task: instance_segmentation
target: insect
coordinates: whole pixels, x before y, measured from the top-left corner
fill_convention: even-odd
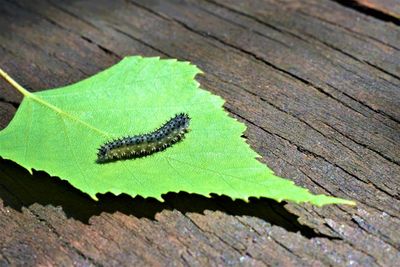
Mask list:
[[[146,134],[124,137],[107,142],[99,147],[97,155],[99,163],[123,159],[143,157],[165,149],[180,141],[189,130],[190,117],[185,113],[178,113],[155,131]]]

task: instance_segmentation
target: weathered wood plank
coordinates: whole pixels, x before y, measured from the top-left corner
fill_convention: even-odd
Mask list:
[[[17,0],[4,2],[0,7],[0,65],[26,87],[33,91],[60,86],[77,81],[113,64],[126,55],[136,54],[177,58],[191,61],[201,67],[207,74],[198,78],[203,87],[225,98],[227,111],[248,125],[246,136],[252,147],[263,156],[262,160],[280,175],[287,177],[317,193],[325,193],[355,199],[360,203],[356,208],[333,206],[318,208],[307,205],[279,204],[263,199],[247,203],[222,197],[207,198],[183,193],[165,195],[165,204],[149,199],[104,195],[98,204],[67,184],[40,172],[31,175],[10,161],[0,161],[0,197],[3,202],[0,211],[8,216],[0,216],[0,224],[5,227],[0,233],[7,241],[0,241],[0,260],[8,264],[27,262],[48,265],[58,262],[68,265],[241,265],[392,265],[400,260],[399,164],[400,160],[399,66],[398,62],[400,31],[396,26],[330,1],[173,1],[38,1]],[[7,125],[21,100],[20,96],[1,81],[0,97],[1,129]],[[26,256],[18,256],[18,251],[24,251]],[[57,255],[56,260],[45,255]]]
[[[258,22],[263,23],[261,27],[269,26],[296,36],[286,43],[291,44],[290,49],[281,48],[273,51],[274,55],[283,55],[278,58],[295,53],[294,57],[287,56],[283,64],[287,64],[287,70],[294,75],[298,75],[302,78],[311,77],[306,80],[322,88],[330,86],[356,101],[360,101],[370,109],[380,110],[379,106],[392,105],[394,114],[399,107],[397,101],[393,100],[392,104],[384,103],[385,99],[392,98],[396,93],[396,88],[399,82],[399,46],[400,32],[398,28],[389,26],[352,10],[338,9],[338,5],[329,1],[310,1],[310,5],[297,5],[290,0],[286,6],[270,0],[267,6],[264,1],[252,1],[252,6],[246,6],[245,1],[222,1],[223,5],[249,17],[250,21],[257,14]],[[318,60],[326,62],[324,68],[312,67],[310,73],[302,73],[302,67],[296,58],[302,57],[304,61],[318,55]],[[301,38],[312,43],[314,56],[308,48],[305,52],[304,46],[296,42],[294,38]],[[224,10],[219,10],[211,7],[215,13],[228,13],[224,16],[234,20],[239,17]],[[394,83],[387,92],[383,93],[379,84]],[[264,49],[264,58],[273,64],[276,60],[272,56],[267,58],[268,53],[273,53]],[[388,38],[393,39],[387,44],[382,42]],[[365,73],[374,73],[373,77],[367,77]],[[362,28],[365,33],[361,36],[359,28]],[[346,57],[346,67],[341,63]],[[383,72],[390,72],[390,77],[386,76]],[[286,15],[275,16],[280,12]],[[239,37],[237,42],[242,41]],[[311,69],[307,67],[304,71]],[[246,50],[251,51],[251,47]],[[335,67],[335,71],[330,70]],[[363,91],[362,95],[359,90]]]

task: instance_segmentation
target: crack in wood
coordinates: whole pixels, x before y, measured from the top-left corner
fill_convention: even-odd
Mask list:
[[[137,38],[131,34],[128,33],[114,26],[111,26],[112,29],[121,34],[131,39],[144,45],[161,54],[167,56],[171,58],[173,58],[173,56],[172,56],[150,44],[144,41],[139,38]]]
[[[395,23],[393,24],[398,25],[400,25],[400,19],[382,11],[378,9],[373,8],[363,4],[361,1],[351,0],[330,0],[348,8],[350,8],[359,12],[375,18],[382,21]]]
[[[200,5],[201,6],[196,6],[197,8],[210,15],[211,16],[216,17],[222,20],[224,20],[240,28],[248,30],[257,35],[261,36],[265,38],[281,45],[287,48],[290,48],[290,46],[286,43],[277,39],[267,35],[257,30],[251,29],[249,29],[239,23],[236,22],[230,19],[224,17],[216,13],[211,12],[207,9],[203,7]],[[279,30],[278,30],[275,28],[269,27],[272,29],[278,31],[282,33],[286,33],[286,32]],[[298,38],[302,39],[299,37],[298,37]]]
[[[309,41],[301,36],[294,33],[290,31],[285,29],[269,23],[263,20],[256,17],[250,15],[241,10],[239,10],[233,9],[228,6],[222,4],[218,2],[216,2],[212,0],[204,0],[207,2],[219,7],[227,10],[234,13],[253,20],[258,23],[276,31],[285,34],[289,35],[305,42],[309,43]],[[230,21],[223,17],[224,16],[218,16],[222,19],[225,20]]]
[[[334,45],[320,39],[311,34],[306,33],[304,32],[303,34],[308,37],[327,47],[344,55],[354,60],[359,63],[367,65],[380,71],[400,81],[400,76],[384,69],[367,60],[361,59],[356,56],[353,55]]]
[[[14,101],[8,100],[2,97],[0,97],[0,102],[1,102],[12,105],[14,108],[18,109],[18,108],[20,104],[20,102],[16,102]]]
[[[89,38],[84,36],[80,35],[81,38],[89,43],[96,45],[97,47],[105,53],[117,59],[122,59],[122,57],[116,53],[95,42]]]
[[[67,242],[63,240],[62,236],[57,232],[53,226],[44,219],[42,218],[31,209],[27,207],[27,209],[33,216],[37,221],[43,223],[45,227],[47,227],[52,233],[56,235],[57,238],[63,246],[69,250],[74,252],[81,257],[81,258],[90,263],[94,266],[103,266],[92,259],[77,249]],[[2,184],[0,186],[3,188],[21,204],[25,203],[24,202],[18,195],[15,195],[15,192],[11,192],[7,187]],[[4,199],[3,195],[1,198]]]
[[[400,248],[400,244],[397,244],[391,241],[389,236],[386,235],[382,233],[379,233],[382,235],[380,236],[375,233],[378,231],[375,227],[369,225],[367,226],[364,219],[358,216],[354,215],[352,217],[352,221],[358,225],[359,227],[360,228],[377,238],[389,245],[390,245],[399,250]],[[370,229],[373,228],[375,229]]]
[[[329,20],[317,15],[318,14],[309,13],[299,10],[299,14],[303,14],[305,16],[319,20],[326,23],[344,30],[355,37],[355,38],[360,37],[364,37],[371,40],[381,44],[389,47],[397,51],[400,51],[400,47],[392,46],[394,45],[385,42],[379,39],[367,34],[356,31],[353,29],[349,27],[344,26],[334,21]],[[330,1],[335,1],[333,0],[327,0]],[[361,40],[363,39],[357,38]]]
[[[113,57],[117,59],[121,59],[122,57],[110,50],[101,45],[94,42],[89,38],[78,34],[70,29],[65,27],[57,22],[43,15],[32,9],[23,6],[11,0],[5,0],[10,3],[14,4],[20,8],[32,13],[37,16],[44,20],[60,29],[68,32],[73,34],[87,42],[94,45],[106,54]],[[55,53],[51,54],[57,59],[64,63],[72,69],[76,69],[87,76],[89,74],[84,72],[84,71],[69,64],[69,62],[61,58]],[[73,13],[69,12],[67,13],[65,9],[61,9],[59,6],[52,3],[55,7],[72,16],[75,18],[78,18],[78,16],[73,16]],[[85,20],[80,20],[97,29],[100,29],[96,27],[96,26],[90,23]],[[45,53],[46,51],[42,49]],[[49,56],[51,56],[50,53]],[[30,44],[33,45],[35,44]]]
[[[60,242],[67,248],[72,251],[73,251],[85,260],[94,266],[104,266],[92,258],[85,254],[74,246],[68,242],[64,240],[63,236],[59,234],[59,233],[53,225],[49,223],[46,219],[41,217],[41,216],[31,209],[29,209],[30,213],[40,222],[44,224],[51,232],[55,234]]]

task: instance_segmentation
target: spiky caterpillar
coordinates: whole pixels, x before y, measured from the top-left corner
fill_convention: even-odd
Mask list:
[[[151,133],[120,138],[112,141],[107,142],[100,147],[97,154],[99,163],[103,162],[112,161],[120,159],[135,158],[145,156],[163,150],[180,141],[188,131],[189,121],[190,123],[190,118],[186,113],[181,113],[176,115],[156,130]]]

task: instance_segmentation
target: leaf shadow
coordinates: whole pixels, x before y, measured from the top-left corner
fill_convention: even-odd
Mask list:
[[[112,213],[119,212],[139,218],[146,218],[154,220],[156,213],[166,210],[177,210],[184,214],[188,212],[202,213],[206,210],[223,212],[228,214],[241,216],[245,215],[257,217],[271,224],[279,226],[291,232],[299,232],[307,238],[320,237],[325,237],[315,232],[312,228],[301,224],[297,221],[298,217],[290,213],[284,208],[284,204],[265,198],[251,198],[249,202],[241,200],[233,200],[226,196],[213,195],[209,198],[200,195],[183,192],[175,193],[168,193],[163,195],[164,203],[152,198],[134,197],[124,194],[117,196],[110,193],[98,195],[99,201],[95,201],[86,194],[76,189],[67,182],[41,171],[34,171],[32,175],[25,169],[12,161],[0,158],[0,198],[4,201],[4,205],[19,211],[35,203],[43,205],[61,206],[67,217],[76,219],[88,225],[90,217],[99,215],[103,212]]]

